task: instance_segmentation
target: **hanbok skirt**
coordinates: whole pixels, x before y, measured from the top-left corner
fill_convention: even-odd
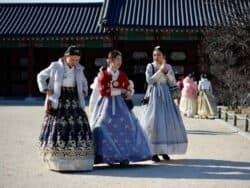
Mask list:
[[[145,134],[142,129],[139,122],[132,112],[128,108],[124,101],[124,98],[121,96],[112,96],[108,97],[100,97],[98,100],[92,115],[90,123],[93,131],[94,139],[95,143],[96,159],[95,163],[117,163],[122,162],[125,160],[134,162],[138,161],[142,161],[151,159],[152,155],[150,150],[148,141]]]
[[[202,117],[213,117],[215,116],[217,112],[216,108],[216,104],[214,96],[207,91],[203,90],[201,90],[200,92],[199,90],[198,103],[198,115]]]
[[[170,93],[168,85],[164,83],[160,83],[162,84],[157,84],[152,87],[148,104],[141,106],[141,110],[140,120],[143,127],[150,141],[151,147],[153,154],[184,154],[187,149],[187,142],[188,144],[187,136],[183,122],[180,113],[173,100]]]
[[[180,100],[179,110],[180,108],[180,110],[183,114],[189,116],[187,117],[191,117],[197,114],[197,98],[193,99],[190,99],[184,96],[182,96]]]
[[[89,109],[90,115],[93,111],[95,106],[99,96],[100,96],[100,95],[97,84],[97,77],[95,77],[94,81],[90,86],[90,87],[92,90],[92,92],[89,99]]]
[[[58,109],[54,110],[50,113],[46,113],[43,122],[40,137],[39,136],[40,144],[40,149],[43,160],[49,169],[57,171],[87,171],[92,170],[94,161],[94,152],[93,139],[91,131],[88,120],[86,114],[79,105],[77,91],[76,87],[61,87],[61,95],[59,99],[59,104]]]

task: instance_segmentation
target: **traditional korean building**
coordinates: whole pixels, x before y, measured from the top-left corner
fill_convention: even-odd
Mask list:
[[[109,50],[115,48],[122,51],[124,64],[122,68],[127,72],[129,76],[136,83],[136,92],[142,92],[145,79],[144,72],[147,63],[152,61],[152,50],[154,46],[159,45],[166,50],[168,55],[167,60],[174,68],[177,75],[182,74],[186,74],[193,71],[199,74],[200,72],[209,71],[207,61],[201,41],[201,31],[210,27],[227,26],[231,24],[231,16],[237,11],[243,12],[250,8],[250,0],[234,0],[232,4],[231,1],[211,0],[106,0],[102,3],[4,3],[0,4],[0,49],[1,60],[0,79],[1,86],[0,93],[0,97],[11,96],[39,96],[36,80],[36,74],[42,69],[49,65],[50,62],[57,59],[61,56],[68,45],[74,44],[81,47],[83,56],[81,62],[86,68],[85,73],[90,83],[91,83],[98,70],[99,66],[105,63],[105,59]]]

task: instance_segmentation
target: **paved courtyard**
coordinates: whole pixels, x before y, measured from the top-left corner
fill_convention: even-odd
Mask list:
[[[5,105],[0,107],[0,188],[97,188],[101,187],[116,188],[128,187],[159,188],[167,187],[186,188],[195,187],[199,188],[214,187],[250,188],[250,136],[230,127],[221,120],[188,119],[184,117],[184,120],[188,135],[189,141],[188,152],[184,155],[177,155],[171,156],[172,160],[166,162],[156,163],[149,161],[131,164],[127,169],[117,166],[97,165],[92,172],[70,173],[59,173],[47,170],[41,161],[38,150],[38,137],[43,116],[43,108],[41,105],[27,106],[11,106]],[[134,111],[138,114],[139,107],[136,107]]]

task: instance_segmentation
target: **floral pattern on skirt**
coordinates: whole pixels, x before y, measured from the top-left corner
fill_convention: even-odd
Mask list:
[[[55,170],[91,170],[93,166],[94,154],[93,140],[87,116],[85,112],[81,109],[78,102],[77,91],[75,87],[63,87],[61,90],[61,96],[59,99],[59,106],[57,110],[53,110],[50,114],[46,114],[43,122],[40,137],[39,136],[41,153],[45,162],[46,162],[49,168]]]
[[[100,97],[97,102],[95,109],[92,115],[90,123],[93,130],[94,137],[96,146],[96,163],[112,163],[121,162],[125,160],[136,162],[137,161],[149,160],[152,156],[147,138],[138,120],[132,112],[128,108],[124,101],[123,96],[111,96],[109,97]]]

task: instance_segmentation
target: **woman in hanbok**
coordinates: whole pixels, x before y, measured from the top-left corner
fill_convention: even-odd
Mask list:
[[[90,96],[89,103],[89,113],[91,114],[93,111],[95,107],[96,103],[97,102],[99,97],[100,97],[100,93],[98,87],[98,75],[101,74],[103,72],[103,68],[102,66],[99,70],[99,72],[97,76],[94,78],[94,82],[90,85],[90,87],[92,90],[92,92]],[[131,92],[132,97],[134,93],[134,84],[132,80],[129,80],[129,86],[128,88]],[[130,110],[132,110],[133,106],[133,104],[132,99],[128,99],[126,100],[125,98],[125,103],[126,103]]]
[[[189,74],[188,77],[187,75],[183,81],[183,87],[184,85],[182,92],[180,102],[180,111],[185,115],[188,117],[192,117],[196,115],[197,113],[197,102],[198,88],[196,83],[195,83],[193,74]]]
[[[93,111],[99,96],[100,96],[98,88],[98,76],[101,72],[102,74],[103,68],[104,67],[100,67],[98,75],[95,77],[93,82],[90,86],[90,87],[92,90],[92,92],[90,96],[89,103],[89,113],[91,114]]]
[[[183,88],[183,81],[184,77],[182,76],[180,76],[177,82],[176,83],[176,84],[180,91],[181,92]],[[182,97],[177,97],[179,98],[175,99],[175,102],[177,106],[178,108],[180,104],[180,98]]]
[[[213,118],[216,114],[216,105],[215,98],[213,94],[211,82],[207,79],[207,75],[206,74],[202,74],[201,77],[201,79],[198,84],[199,95],[198,96],[198,115],[202,118],[206,118],[210,117]]]
[[[119,69],[122,63],[122,53],[116,50],[112,50],[108,56],[108,69],[99,74],[98,79],[98,87],[101,97],[99,97],[94,109],[90,122],[94,137],[96,149],[96,158],[95,163],[109,163],[107,164],[119,163],[122,165],[128,165],[130,161],[136,162],[151,159],[152,156],[147,139],[137,119],[127,106],[124,99],[131,99],[131,91],[129,87],[129,81],[127,75]]]
[[[47,94],[45,102],[45,109],[46,113],[43,122],[40,137],[40,148],[43,160],[49,169],[57,171],[87,171],[92,170],[94,162],[94,148],[92,135],[87,116],[84,110],[85,104],[84,98],[88,92],[88,88],[87,81],[83,73],[84,67],[79,64],[80,56],[80,49],[75,46],[70,46],[65,52],[63,57],[56,61],[51,63],[50,66],[40,72],[37,76],[38,87],[41,92]],[[49,79],[48,84],[47,79]]]
[[[173,100],[171,95],[169,85],[176,85],[175,75],[171,65],[167,64],[165,59],[165,55],[162,49],[158,45],[153,52],[153,63],[148,64],[146,70],[146,80],[148,84],[148,88],[147,91],[149,96],[149,100],[147,104],[143,106],[143,112],[140,117],[142,125],[148,136],[151,146],[153,152],[153,156],[152,160],[156,162],[160,161],[159,155],[162,155],[163,159],[168,160],[170,159],[169,155],[174,154],[184,154],[187,149],[187,136],[183,122],[180,114],[178,109]]]

